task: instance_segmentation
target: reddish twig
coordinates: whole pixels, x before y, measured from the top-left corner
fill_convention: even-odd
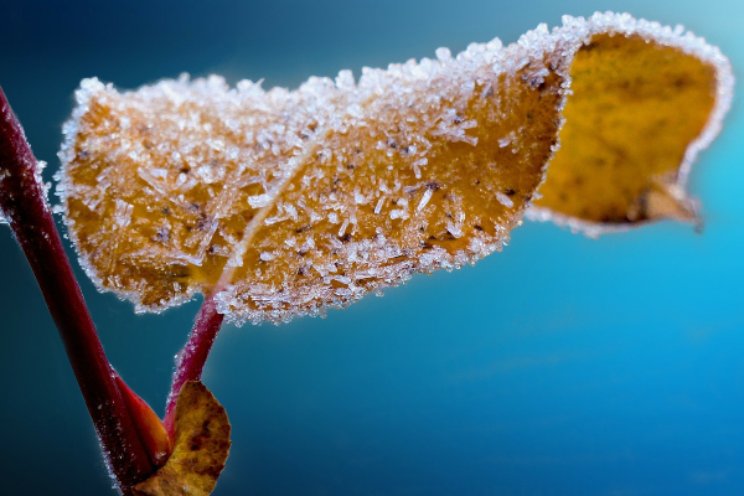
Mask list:
[[[172,381],[171,389],[167,400],[164,421],[165,426],[172,438],[174,434],[174,421],[176,401],[183,385],[188,381],[199,380],[205,363],[217,334],[221,327],[224,316],[217,311],[216,303],[211,295],[207,295],[196,317],[195,322],[188,340],[184,347],[176,358],[176,365]]]
[[[25,137],[24,132],[0,87],[0,206],[31,266],[65,346],[71,364],[111,468],[124,492],[132,484],[148,476],[155,468],[141,437],[138,425],[129,413],[115,378],[115,373],[106,357],[79,287],[73,273],[47,203],[37,168],[37,162]]]

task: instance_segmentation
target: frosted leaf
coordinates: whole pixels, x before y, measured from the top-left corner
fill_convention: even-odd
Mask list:
[[[407,280],[413,273],[461,267],[501,248],[533,200],[542,195],[531,215],[579,225],[601,222],[616,200],[615,181],[593,182],[590,189],[572,188],[567,181],[588,168],[585,152],[596,158],[608,158],[570,134],[572,115],[599,116],[599,102],[623,101],[610,81],[621,73],[625,60],[634,90],[647,97],[648,108],[661,101],[687,102],[686,125],[675,125],[666,154],[641,145],[644,161],[618,162],[626,172],[618,177],[638,176],[632,198],[622,205],[628,223],[666,216],[682,217],[688,203],[680,186],[697,151],[711,141],[730,102],[733,79],[726,58],[699,38],[622,14],[598,14],[588,19],[567,17],[553,32],[542,25],[505,48],[498,40],[470,46],[454,58],[447,49],[437,49],[436,58],[391,65],[386,70],[365,68],[357,82],[349,71],[341,71],[335,80],[313,77],[296,90],[270,89],[245,81],[230,89],[221,78],[167,80],[124,93],[93,79],[84,80],[76,95],[78,105],[65,128],[66,140],[60,153],[63,165],[59,190],[71,236],[88,272],[100,288],[113,290],[149,311],[175,305],[201,291],[217,291],[218,309],[234,321],[283,321],[300,314],[315,314]],[[561,195],[583,198],[586,203],[571,211]],[[669,71],[657,71],[656,56],[670,60]],[[625,127],[642,129],[643,121],[622,121]],[[632,139],[612,148],[625,153]],[[603,74],[605,81],[585,74]],[[558,150],[559,130],[564,146]]]
[[[566,122],[560,133],[561,147],[551,161],[546,181],[539,190],[541,196],[527,213],[530,219],[553,221],[592,236],[666,218],[697,222],[697,202],[688,198],[685,187],[691,166],[700,151],[709,145],[719,131],[732,100],[734,79],[729,61],[719,50],[678,26],[671,28],[623,14],[594,14],[589,20],[564,17],[564,30],[591,35],[576,55],[570,68],[571,90],[564,112]]]

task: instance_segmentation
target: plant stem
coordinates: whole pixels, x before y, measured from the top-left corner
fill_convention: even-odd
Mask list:
[[[0,87],[0,209],[7,219],[33,271],[64,344],[71,364],[109,464],[122,490],[126,492],[128,487],[150,475],[155,469],[141,438],[135,421],[128,412],[115,378],[116,374],[107,359],[80,289],[74,276],[46,200],[37,168],[37,162],[26,139],[22,128]]]
[[[176,367],[174,373],[170,392],[167,400],[164,421],[165,426],[172,438],[174,434],[174,419],[176,402],[181,389],[186,382],[200,379],[203,368],[214,341],[221,327],[224,316],[217,311],[216,304],[211,294],[206,296],[203,303],[196,317],[195,322],[187,342],[176,358]]]

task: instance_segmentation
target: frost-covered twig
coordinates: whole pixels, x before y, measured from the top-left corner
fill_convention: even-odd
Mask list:
[[[0,212],[9,224],[31,267],[66,348],[67,353],[112,471],[123,490],[152,473],[155,468],[141,438],[139,426],[128,410],[124,397],[115,379],[116,375],[106,357],[82,294],[71,268],[46,200],[45,187],[40,176],[40,167],[30,148],[20,124],[0,87]]]
[[[172,438],[174,433],[175,408],[179,393],[186,382],[199,380],[205,363],[217,334],[221,327],[224,316],[217,311],[216,303],[212,296],[207,295],[197,315],[188,340],[183,349],[178,353],[170,392],[167,400],[164,424]]]

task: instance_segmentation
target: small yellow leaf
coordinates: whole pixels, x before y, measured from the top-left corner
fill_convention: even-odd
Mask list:
[[[174,448],[170,457],[162,467],[150,478],[136,485],[132,490],[133,496],[206,496],[212,493],[228,456],[230,445],[230,425],[225,410],[202,383],[193,381],[185,384],[180,392],[176,407]]]
[[[447,49],[437,49],[437,60],[410,61],[384,70],[365,69],[357,83],[349,71],[342,71],[336,79],[312,78],[297,90],[265,89],[246,81],[231,90],[221,78],[168,81],[123,93],[96,80],[85,80],[77,94],[78,105],[66,129],[60,190],[71,237],[98,286],[132,300],[140,310],[154,311],[183,302],[198,292],[214,294],[220,311],[233,321],[279,321],[350,303],[370,292],[405,282],[413,273],[456,268],[499,250],[528,208],[533,218],[550,219],[592,232],[663,218],[694,219],[697,213],[683,186],[695,154],[712,140],[730,103],[733,80],[727,58],[700,38],[625,15],[598,14],[589,19],[564,18],[564,25],[550,32],[543,25],[505,48],[497,41],[473,45],[454,58]]]

